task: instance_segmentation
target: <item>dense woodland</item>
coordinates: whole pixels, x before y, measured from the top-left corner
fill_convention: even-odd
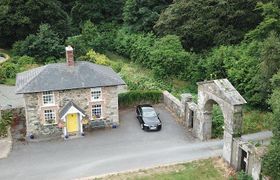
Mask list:
[[[280,124],[279,120],[280,106],[280,10],[280,0],[152,0],[69,0],[0,0],[0,47],[12,50],[14,57],[9,63],[5,63],[0,66],[0,83],[9,78],[14,78],[16,73],[43,64],[54,62],[64,61],[64,47],[69,44],[75,47],[76,59],[82,60],[94,53],[114,52],[153,71],[158,80],[174,78],[189,82],[192,86],[196,86],[194,82],[219,78],[228,78],[249,103],[253,107],[272,112],[270,118],[274,119],[274,139],[269,152],[264,161],[265,173],[275,177],[280,177],[280,157],[278,152],[280,148]]]

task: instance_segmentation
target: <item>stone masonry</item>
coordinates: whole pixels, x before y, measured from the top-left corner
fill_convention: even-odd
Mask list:
[[[175,97],[166,91],[163,94],[164,100],[164,104],[172,111],[173,111],[181,122],[192,131],[193,135],[197,137],[202,140],[207,140],[211,138],[212,124],[212,109],[214,104],[218,104],[223,112],[224,120],[224,138],[223,157],[228,163],[232,164],[233,138],[241,136],[242,121],[243,121],[242,105],[246,103],[244,99],[237,91],[227,79],[217,79],[219,80],[206,81],[198,83],[198,103],[193,102],[191,94],[181,94],[181,100],[179,100]]]
[[[56,114],[56,120],[57,124],[59,120],[59,112],[65,105],[67,103],[72,100],[75,104],[85,111],[86,116],[91,120],[94,118],[92,118],[91,109],[92,105],[96,103],[91,101],[91,88],[86,89],[61,90],[54,92],[55,98],[55,105],[51,106],[43,106],[42,99],[42,93],[34,93],[24,94],[24,98],[26,106],[25,110],[26,112],[26,116],[27,136],[31,134],[39,137],[42,136],[57,136],[62,134],[62,130],[56,126],[58,124],[49,125],[45,125],[44,120],[44,109],[51,109],[55,110]],[[114,124],[115,125],[119,125],[118,112],[118,86],[110,86],[108,87],[102,87],[102,100],[97,103],[102,103],[102,116],[104,118],[98,121],[104,121],[105,125],[109,127]]]

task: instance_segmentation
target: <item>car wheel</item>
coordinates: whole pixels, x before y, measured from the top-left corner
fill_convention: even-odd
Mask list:
[[[144,126],[141,122],[140,126],[142,130],[144,130]]]

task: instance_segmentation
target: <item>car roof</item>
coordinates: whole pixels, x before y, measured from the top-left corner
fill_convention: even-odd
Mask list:
[[[155,111],[153,107],[149,106],[144,106],[146,107],[142,107],[143,112],[144,111],[147,110],[151,110]]]

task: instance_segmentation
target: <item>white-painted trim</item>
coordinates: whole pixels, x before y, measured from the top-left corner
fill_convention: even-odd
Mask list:
[[[65,117],[63,118],[62,119],[64,123],[63,131],[64,137],[67,135],[67,127],[65,126],[67,126],[66,122],[66,118]]]
[[[101,87],[97,87],[95,88],[91,88],[90,95],[91,99],[91,103],[92,102],[102,101],[102,88]],[[100,91],[100,97],[97,99],[93,99],[92,95],[92,91],[93,93],[95,91]]]
[[[80,116],[79,120],[80,122],[80,132],[82,135],[83,131],[83,127],[82,120],[82,116],[80,114],[79,118]]]
[[[70,106],[72,107],[63,115],[61,119],[65,118],[68,114],[78,113],[83,117],[86,115],[84,114],[76,108],[74,106]]]
[[[67,118],[66,118],[68,114],[78,114],[79,127],[79,131],[81,135],[83,133],[83,129],[82,118],[83,117],[86,115],[84,114],[78,110],[78,109],[73,106],[71,106],[71,107],[65,114],[61,119],[63,119],[63,120],[65,123],[63,130],[64,136],[68,135],[67,130]]]
[[[55,106],[55,95],[54,91],[46,91],[42,92],[42,106],[45,107],[51,106]],[[51,92],[53,97],[53,103],[45,104],[44,103],[44,96],[47,96],[43,94],[45,93],[43,92]]]
[[[96,103],[91,105],[91,110],[90,108],[91,112],[91,119],[94,120],[93,117],[93,115],[92,110],[94,105],[100,105],[101,107],[100,106],[101,112],[101,116],[98,118],[95,119],[103,119],[103,106],[102,108],[103,104],[101,103]]]

